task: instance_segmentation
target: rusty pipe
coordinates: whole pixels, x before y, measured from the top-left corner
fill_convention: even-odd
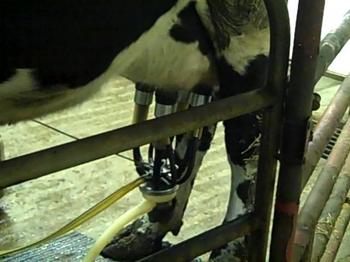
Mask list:
[[[346,111],[350,104],[350,74],[344,81],[341,85],[336,94],[322,116],[321,119],[316,126],[313,135],[312,141],[309,142],[307,152],[305,158],[305,163],[303,167],[302,187],[304,187],[315,168],[320,159],[325,148],[327,144],[330,140],[341,120]]]
[[[301,191],[302,166],[306,149],[313,101],[314,81],[319,50],[321,29],[322,23],[325,0],[309,0],[307,1],[299,1],[291,68],[290,81],[287,91],[285,103],[285,119],[283,123],[283,136],[280,154],[281,162],[276,197],[275,210],[270,252],[271,256],[270,261],[293,261],[293,241],[295,229],[295,223],[298,215],[299,203],[299,199]]]
[[[313,248],[312,261],[319,261],[322,256],[324,252],[329,238],[334,228],[333,220],[334,221],[337,219],[342,208],[343,203],[346,199],[346,195],[350,188],[350,154],[348,154],[347,158],[344,165],[334,186],[331,194],[318,220],[317,226],[316,226],[313,244]],[[333,261],[332,259],[327,261]],[[312,242],[310,242],[311,247]]]
[[[300,261],[308,244],[311,244],[310,240],[314,232],[314,229],[332,190],[338,176],[344,165],[347,156],[350,150],[350,118],[344,127],[342,132],[328,159],[326,164],[318,178],[303,207],[299,215],[295,237],[294,244],[294,261]]]
[[[303,169],[302,184],[302,188],[304,187],[320,159],[325,148],[350,103],[350,76],[345,78],[345,79],[337,93],[324,113],[315,129],[313,136],[313,141],[309,142],[307,152],[305,158],[305,163]],[[326,71],[328,67],[346,44],[350,38],[350,9],[345,15],[340,25],[336,28],[328,33],[323,39],[320,45],[320,51],[318,59],[314,82],[317,83]]]
[[[344,16],[342,21],[340,25],[336,28],[328,33],[323,39],[320,46],[320,53],[318,57],[318,61],[317,66],[315,77],[315,85],[318,81],[326,71],[329,66],[345,45],[350,38],[350,9]]]

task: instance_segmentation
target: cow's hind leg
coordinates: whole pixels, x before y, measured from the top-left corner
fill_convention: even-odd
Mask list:
[[[240,216],[252,211],[254,204],[255,179],[258,147],[260,138],[259,117],[255,112],[241,117],[229,120],[224,122],[225,130],[225,139],[227,152],[231,169],[231,185],[228,206],[224,222],[232,221]],[[209,261],[247,261],[246,244],[246,238],[243,237],[213,251]]]

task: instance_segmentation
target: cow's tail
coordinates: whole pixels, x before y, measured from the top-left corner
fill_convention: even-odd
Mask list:
[[[32,119],[38,117],[78,104],[86,100],[93,95],[100,89],[101,83],[92,81],[89,85],[72,89],[62,86],[56,86],[48,88],[40,88],[34,83],[30,84],[25,82],[22,85],[11,80],[4,83],[0,84],[0,125],[15,123],[22,120]]]

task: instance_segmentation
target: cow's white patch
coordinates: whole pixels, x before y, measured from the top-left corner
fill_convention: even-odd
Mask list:
[[[235,36],[231,36],[230,43],[228,47],[222,51],[222,54],[233,68],[240,74],[244,74],[248,65],[256,56],[261,55],[268,55],[269,51],[270,30],[267,28],[260,30],[252,26],[253,27],[247,27],[247,30],[244,31],[242,35]]]
[[[175,6],[160,18],[150,30],[146,32],[134,43],[116,57],[108,71],[112,73],[117,72],[121,75],[135,82],[139,81],[163,88],[178,89],[190,89],[198,83],[216,84],[215,72],[208,58],[201,53],[198,47],[198,43],[184,43],[176,41],[170,37],[169,32],[173,25],[179,22],[177,15],[191,0],[180,0]]]
[[[246,176],[246,172],[241,166],[233,164],[229,159],[229,161],[231,169],[231,183],[230,194],[229,198],[228,205],[225,217],[225,221],[231,221],[237,218],[238,216],[243,215],[247,212],[247,209],[244,203],[237,193],[238,186],[245,181],[250,179]]]

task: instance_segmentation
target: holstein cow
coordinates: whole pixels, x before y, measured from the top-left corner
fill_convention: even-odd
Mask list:
[[[265,9],[261,0],[129,0],[125,1],[111,0],[60,0],[56,1],[32,0],[0,0],[0,124],[6,124],[36,117],[80,102],[94,94],[107,79],[117,75],[164,90],[182,90],[189,91],[200,86],[209,87],[220,86],[216,96],[220,98],[262,87],[265,82],[269,44],[269,32]],[[226,220],[230,220],[247,211],[247,195],[250,178],[246,171],[247,159],[251,158],[259,133],[257,114],[251,114],[224,122],[226,147],[233,174],[231,195]],[[162,238],[168,231],[179,232],[183,215],[196,172],[208,147],[215,127],[207,130],[207,142],[201,145],[192,176],[180,189],[184,192],[181,199],[177,201],[171,218],[166,222],[141,224],[142,220],[136,222],[120,237],[105,250],[105,256],[120,258],[118,247],[123,246],[123,240],[136,232],[138,237],[128,243],[127,255],[142,256],[157,249]],[[138,253],[133,248],[139,245],[149,245]],[[146,228],[143,232],[140,227]]]

